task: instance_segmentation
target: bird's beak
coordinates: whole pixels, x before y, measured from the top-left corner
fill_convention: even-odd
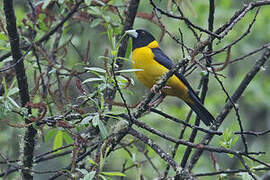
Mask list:
[[[136,30],[127,30],[126,33],[130,36],[134,38],[137,38],[138,36],[138,32],[137,34]]]

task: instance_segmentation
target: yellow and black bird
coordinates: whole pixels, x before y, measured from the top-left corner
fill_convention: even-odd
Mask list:
[[[158,43],[152,35],[148,32],[140,29],[141,30],[129,30],[125,32],[132,37],[132,42],[133,48],[132,53],[133,69],[142,69],[142,71],[137,71],[135,72],[138,79],[147,87],[152,88],[160,78],[163,75],[169,71],[174,65],[171,59],[167,56],[164,53],[159,47]],[[176,73],[171,77],[169,78],[165,86],[162,90],[162,94],[168,95],[175,96],[184,100],[199,117],[208,126],[214,122],[214,118],[203,105],[198,97],[188,82],[181,73]]]

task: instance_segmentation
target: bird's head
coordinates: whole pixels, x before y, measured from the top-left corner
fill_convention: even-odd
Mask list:
[[[129,30],[125,32],[128,34],[131,38],[132,36],[132,41],[133,49],[143,47],[148,45],[154,41],[155,41],[155,37],[154,39],[153,35],[146,31],[141,29],[137,30]]]

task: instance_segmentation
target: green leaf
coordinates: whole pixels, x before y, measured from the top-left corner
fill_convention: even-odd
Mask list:
[[[104,83],[100,84],[99,84],[98,88],[100,92],[104,90],[108,87],[110,86],[108,86],[109,84],[108,85]]]
[[[63,146],[63,132],[60,130],[58,130],[55,137],[53,147],[54,150]],[[60,150],[55,153],[58,153],[62,150]]]
[[[85,80],[81,83],[83,84],[96,81],[103,81],[103,79],[101,78],[89,78]]]
[[[65,0],[58,0],[59,5],[60,4],[63,4]]]
[[[201,73],[201,76],[205,76],[209,73],[206,71],[201,71],[200,75]]]
[[[117,57],[117,59],[120,59],[126,61],[130,61],[130,59],[122,57]]]
[[[18,108],[19,110],[20,106],[15,102],[17,101],[14,101],[11,97],[7,96],[7,98],[12,106]]]
[[[56,129],[52,129],[48,131],[45,136],[45,140],[46,144],[54,135],[55,137],[55,135],[57,131]]]
[[[77,171],[81,172],[84,176],[88,174],[88,171],[86,169],[82,169],[76,168]]]
[[[101,93],[100,96],[100,108],[102,112],[103,110],[105,101],[104,98],[103,93]]]
[[[105,15],[102,16],[107,24],[108,23],[111,21],[111,17],[109,16],[104,16]]]
[[[88,12],[93,15],[100,16],[102,16],[103,13],[102,12],[99,8],[91,6],[90,7],[90,8]]]
[[[123,173],[119,172],[101,172],[101,174],[108,176],[120,176],[122,177],[127,176]]]
[[[8,37],[3,33],[0,33],[0,40],[8,41]]]
[[[42,9],[44,9],[48,6],[51,1],[52,0],[46,0],[44,1],[43,2]]]
[[[114,34],[113,28],[108,28],[107,30],[107,34],[110,44],[111,48],[114,50],[116,46],[116,42]]]
[[[128,58],[126,59],[130,58],[130,57],[132,50],[132,42],[131,38],[129,38],[127,48],[126,49],[125,58]]]
[[[91,1],[93,0],[86,0],[84,1],[87,6],[90,6],[91,5]]]
[[[90,158],[88,161],[93,165],[95,165],[96,164],[94,160]]]
[[[112,56],[115,56],[113,57],[117,56],[118,51],[116,50],[111,50],[110,52]]]
[[[106,177],[100,174],[99,173],[99,177],[103,178],[101,179],[104,180],[108,180]]]
[[[38,23],[41,30],[46,31],[48,30],[48,28],[44,21],[44,20],[46,17],[46,15],[44,14],[40,14],[39,16]]]
[[[90,26],[92,28],[93,28],[99,25],[103,20],[99,18],[94,19],[91,23]]]
[[[63,138],[64,140],[67,144],[71,144],[75,141],[71,138],[70,134],[66,133],[68,132],[63,132]]]
[[[238,142],[239,136],[236,136],[236,137],[232,139],[231,145],[233,146],[234,145]]]
[[[233,158],[235,156],[232,154],[226,154],[231,158]]]
[[[2,82],[4,89],[4,96],[7,97],[8,95],[8,90],[5,78],[5,76],[2,81]]]
[[[132,72],[145,71],[142,69],[126,69],[122,70],[116,71],[116,73],[128,73]]]
[[[98,122],[98,126],[100,131],[103,138],[106,138],[108,136],[108,132],[103,122],[99,119]]]
[[[92,120],[94,128],[95,127],[98,125],[99,118],[99,115],[95,115]]]
[[[5,47],[1,46],[0,49],[1,50],[5,51],[6,50],[10,50],[10,48]],[[3,61],[2,62],[3,64]]]
[[[10,89],[7,94],[9,96],[11,96],[19,92],[19,90],[16,86],[15,88]]]
[[[84,176],[83,180],[92,180],[94,178],[96,171],[92,171],[90,172],[86,175]]]
[[[89,124],[89,123],[93,118],[93,116],[91,115],[87,116],[79,123],[84,125]]]
[[[93,71],[102,73],[106,73],[106,70],[103,69],[98,67],[85,67],[84,69],[88,70],[89,71]]]
[[[103,6],[107,5],[106,4],[99,0],[95,0],[95,2]]]
[[[98,59],[111,60],[111,58],[104,56],[99,56]]]

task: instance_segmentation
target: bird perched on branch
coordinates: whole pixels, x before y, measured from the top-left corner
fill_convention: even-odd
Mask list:
[[[133,69],[142,69],[142,71],[136,71],[136,76],[146,87],[152,88],[161,77],[163,75],[173,68],[174,65],[171,59],[159,48],[159,44],[152,35],[148,32],[140,29],[141,30],[129,30],[125,32],[132,38],[132,42],[133,48],[132,53]],[[214,120],[214,118],[205,107],[204,107],[199,98],[183,75],[177,72],[171,77],[168,80],[165,87],[161,90],[164,95],[168,95],[175,96],[185,101],[204,123],[208,126],[212,124]]]

